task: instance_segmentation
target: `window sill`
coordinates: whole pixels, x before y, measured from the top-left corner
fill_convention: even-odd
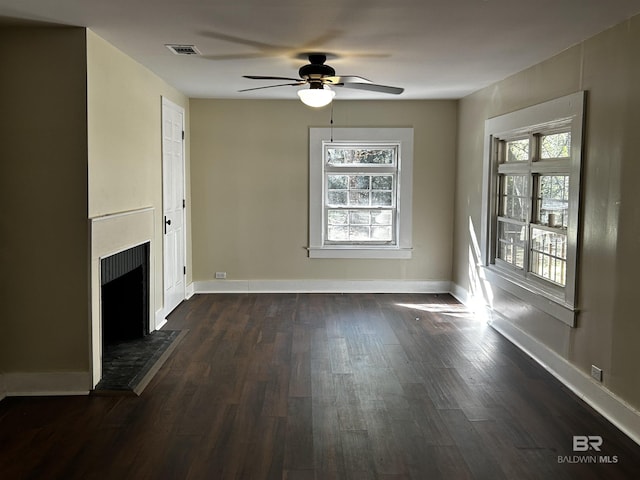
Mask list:
[[[312,247],[308,248],[309,258],[357,259],[411,259],[412,255],[412,248],[405,248],[359,247],[335,247]]]
[[[489,266],[484,268],[485,276],[491,283],[500,288],[546,313],[571,327],[575,327],[577,310],[574,306],[567,303],[557,296],[552,293],[532,284],[526,282],[518,278],[514,277],[494,266]]]

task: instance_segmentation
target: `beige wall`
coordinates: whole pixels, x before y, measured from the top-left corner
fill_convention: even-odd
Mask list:
[[[0,102],[1,108],[0,201],[3,206],[0,248],[0,297],[3,303],[0,318],[0,372],[22,372],[83,371],[89,367],[88,313],[87,135],[86,130],[86,63],[84,30],[77,28],[0,28]]]
[[[308,259],[306,248],[308,244],[308,127],[327,127],[330,121],[330,109],[313,110],[296,101],[217,100],[191,99],[191,114],[193,249],[194,281],[213,280],[216,271],[225,271],[232,280],[330,279],[349,280],[373,279],[440,280],[450,281],[451,275],[451,247],[457,102],[450,101],[335,101],[334,106],[334,127],[413,127],[415,140],[413,218],[413,258],[409,260],[356,260]]]
[[[156,298],[152,299],[151,307],[154,313],[163,307],[162,288],[162,171],[161,100],[163,96],[185,108],[186,131],[188,132],[189,107],[187,98],[144,67],[121,52],[91,31],[87,31],[88,76],[89,212],[90,218],[148,207],[155,208],[156,221],[154,241],[156,255],[155,262],[155,286]],[[187,185],[189,184],[188,141],[187,136]]]
[[[0,256],[2,272],[0,283],[3,305],[0,341],[0,373],[10,373],[14,385],[24,385],[25,391],[54,391],[58,388],[79,391],[86,386],[90,367],[89,218],[150,206],[162,211],[161,102],[162,95],[185,107],[188,132],[188,99],[90,31],[80,28],[33,27],[0,27],[0,102],[3,114],[0,118],[3,145],[0,197],[4,206]],[[154,311],[162,307],[161,213],[158,213],[154,240],[159,252],[155,260],[156,298],[151,301]],[[68,386],[56,388],[51,376],[23,376],[27,374],[46,374],[55,372],[83,373],[79,376],[65,376]]]
[[[582,43],[542,63],[469,96],[460,102],[454,248],[454,282],[472,293],[481,293],[481,288],[474,278],[477,272],[473,267],[473,237],[480,234],[483,145],[484,121],[488,118],[581,90],[588,90],[586,143],[583,164],[583,189],[581,247],[579,274],[579,314],[577,328],[572,329],[494,287],[496,309],[514,324],[585,372],[594,364],[604,368],[604,385],[635,407],[640,409],[640,349],[640,334],[635,291],[640,263],[638,252],[640,233],[640,191],[637,187],[639,172],[637,154],[639,150],[640,60],[636,52],[640,46],[640,17],[636,17]]]

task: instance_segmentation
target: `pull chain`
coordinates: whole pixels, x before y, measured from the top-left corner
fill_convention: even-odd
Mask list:
[[[333,117],[333,102],[331,102],[330,121],[330,141],[333,142],[333,126],[334,122]]]

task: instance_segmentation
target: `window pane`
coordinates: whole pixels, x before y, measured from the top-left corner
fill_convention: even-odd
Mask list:
[[[541,175],[536,177],[538,183],[537,214],[537,221],[541,224],[559,228],[567,228],[568,216],[569,194],[569,175]]]
[[[327,233],[327,237],[328,241],[340,242],[344,241],[355,242],[389,242],[393,241],[393,229],[394,209],[382,210],[354,209],[344,210],[330,209],[327,213],[328,222]]]
[[[347,241],[349,238],[349,226],[335,226],[329,225],[327,230],[328,241]]]
[[[497,254],[498,258],[519,268],[524,268],[525,238],[525,226],[498,221],[498,249]]]
[[[372,192],[372,199],[371,206],[392,206],[392,196],[391,192]]]
[[[349,176],[349,188],[352,189],[368,190],[370,187],[370,176],[357,175]]]
[[[327,201],[328,205],[333,206],[347,206],[347,199],[348,199],[346,191],[329,191]]]
[[[527,192],[528,188],[528,177],[524,175],[501,175],[500,178],[501,185],[500,190],[501,190],[500,207],[499,211],[501,216],[508,217],[513,219],[522,221],[526,220],[529,207],[529,198]]]
[[[366,241],[370,240],[370,227],[366,226],[352,226],[349,230],[349,239],[353,241]]]
[[[348,181],[348,176],[344,175],[328,175],[328,180],[327,185],[329,189],[347,189]]]
[[[347,175],[337,175],[329,174],[327,177],[327,202],[328,206],[386,206],[391,207],[395,205],[394,179],[394,175],[363,175],[359,174]]]
[[[372,178],[372,189],[377,190],[387,190],[391,191],[393,188],[393,176],[389,175],[373,175]]]
[[[362,224],[367,225],[371,225],[371,212],[367,210],[359,211],[360,210],[353,211],[353,210],[349,212],[350,222],[353,225],[360,225]]]
[[[349,191],[349,205],[356,206],[369,206],[369,192],[353,191]]]
[[[371,235],[373,240],[380,241],[386,241],[384,242],[392,241],[392,230],[390,226],[375,226],[371,228]]]
[[[564,286],[566,282],[566,259],[567,235],[561,234],[540,229],[532,228],[532,250],[530,270],[537,275],[560,285]]]
[[[523,161],[527,161],[529,158],[529,139],[522,139],[511,141],[506,143],[507,148],[505,161],[508,162]]]
[[[344,210],[328,210],[328,225],[348,225],[348,212]]]
[[[540,144],[540,155],[542,159],[565,158],[570,157],[571,140],[571,136],[570,132],[563,132],[565,133],[560,133],[542,136]]]
[[[326,151],[326,160],[329,165],[393,165],[395,162],[395,148],[391,147],[377,148],[373,148],[369,149],[365,148],[349,147],[329,147]]]
[[[384,210],[380,211],[372,211],[372,223],[378,225],[392,225],[392,219],[393,219],[391,210]]]

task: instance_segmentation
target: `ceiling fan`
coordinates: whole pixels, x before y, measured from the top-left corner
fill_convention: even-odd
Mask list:
[[[318,53],[307,54],[309,63],[301,67],[298,73],[300,78],[296,78],[272,76],[244,76],[244,78],[260,80],[282,80],[295,82],[244,89],[238,91],[241,92],[285,86],[294,86],[309,85],[309,89],[300,89],[298,94],[303,103],[315,107],[322,107],[331,102],[335,94],[331,87],[342,87],[391,94],[401,94],[405,89],[397,87],[375,84],[365,78],[357,76],[336,76],[335,69],[326,64],[327,55]]]

